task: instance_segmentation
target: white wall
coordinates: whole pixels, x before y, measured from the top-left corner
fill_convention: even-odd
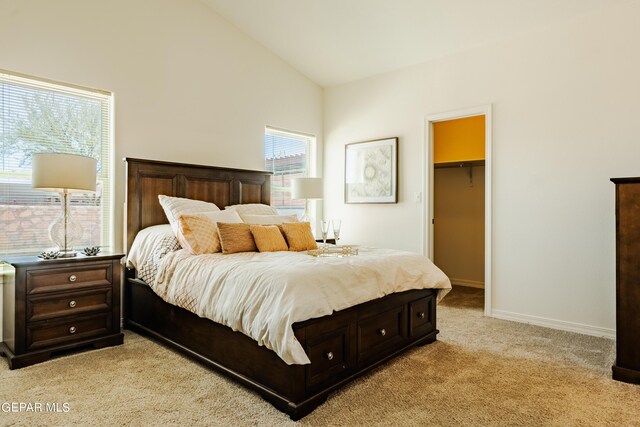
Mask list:
[[[263,138],[265,125],[316,134],[322,142],[322,89],[200,3],[192,0],[0,0],[0,68],[63,82],[115,92],[115,155],[116,159],[115,226],[116,249],[122,248],[122,208],[124,201],[124,165],[121,160],[124,156],[263,170]]]
[[[493,314],[595,333],[611,334],[615,326],[615,282],[614,189],[609,177],[640,175],[640,56],[636,41],[640,40],[640,2],[633,1],[515,38],[412,67],[325,90],[325,112],[325,216],[343,218],[344,241],[421,251],[422,204],[413,203],[413,193],[427,190],[424,174],[425,116],[476,105],[493,104]],[[343,204],[344,146],[348,142],[399,136],[399,203],[395,205],[347,205]]]

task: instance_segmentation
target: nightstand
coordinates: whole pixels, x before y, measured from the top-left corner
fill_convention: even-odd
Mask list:
[[[10,369],[17,369],[47,360],[55,353],[87,346],[97,348],[122,344],[123,340],[120,324],[121,259],[124,254],[101,254],[91,257],[82,255],[72,258],[42,260],[35,256],[10,257],[4,260],[6,264],[2,266],[3,318],[3,341],[0,345],[0,354],[7,357]]]
[[[325,240],[327,244],[331,244],[335,245],[336,243],[336,242],[335,238],[329,238]],[[321,239],[316,239],[316,242],[321,243],[324,241]]]

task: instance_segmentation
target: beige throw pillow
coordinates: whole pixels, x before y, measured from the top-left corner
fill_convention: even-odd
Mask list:
[[[229,223],[242,223],[242,220],[236,212],[219,211],[199,214],[189,214],[181,215],[178,219],[178,229],[177,238],[183,248],[195,255],[220,252],[221,248],[217,225],[218,221]]]
[[[239,223],[227,223],[219,222],[217,223],[222,250],[223,254],[229,254],[241,252],[256,252],[257,250],[249,224]]]
[[[278,226],[274,225],[250,225],[250,229],[259,252],[265,252],[288,251],[288,246]]]
[[[297,223],[286,223],[280,224],[285,235],[290,251],[302,251],[312,249],[317,249],[317,244],[311,230],[310,223],[308,222],[301,222]]]

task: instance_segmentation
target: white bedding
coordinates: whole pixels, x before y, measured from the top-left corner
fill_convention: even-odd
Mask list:
[[[331,314],[336,311],[393,293],[413,289],[438,288],[438,302],[452,287],[446,275],[426,258],[417,254],[386,249],[360,248],[357,256],[341,258],[315,258],[304,253],[286,252],[191,255],[183,249],[163,254],[155,280],[148,281],[153,290],[166,301],[244,333],[275,352],[288,364],[309,364],[310,360],[295,337],[292,327],[294,323]]]

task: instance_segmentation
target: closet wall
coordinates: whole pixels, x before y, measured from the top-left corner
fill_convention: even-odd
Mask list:
[[[453,284],[477,287],[484,287],[484,176],[485,166],[474,166],[471,170],[473,178],[470,184],[470,167],[435,168],[434,173],[434,215],[435,219],[434,232],[434,263],[449,276]]]
[[[434,261],[450,278],[453,284],[477,287],[484,287],[484,200],[485,194],[484,139],[485,133],[484,116],[467,118],[434,123],[434,219]]]

